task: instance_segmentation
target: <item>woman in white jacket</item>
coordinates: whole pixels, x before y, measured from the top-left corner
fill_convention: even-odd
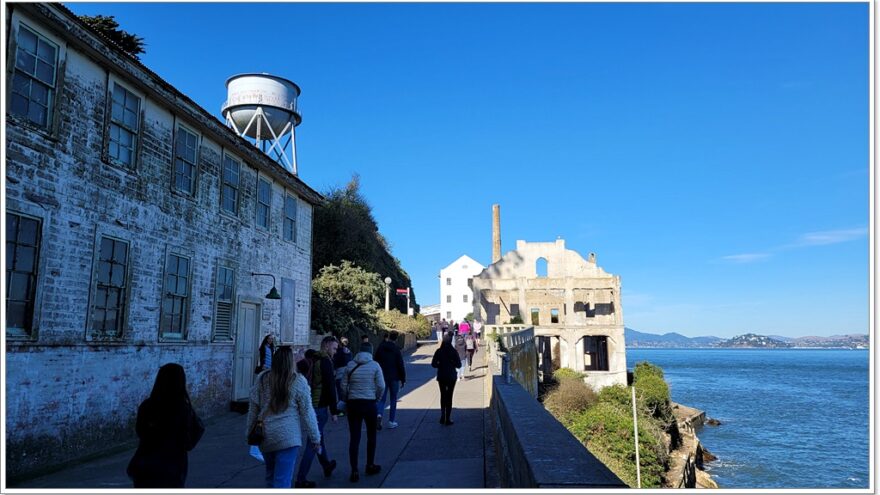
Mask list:
[[[267,487],[290,489],[298,449],[302,444],[301,420],[307,431],[308,438],[315,450],[320,453],[320,434],[315,413],[312,404],[310,387],[303,376],[295,371],[293,353],[290,346],[282,346],[277,349],[272,359],[271,369],[258,375],[256,384],[251,388],[247,426],[248,434],[258,420],[262,420],[264,427],[264,440],[259,446],[265,460]]]
[[[342,397],[346,404],[346,415],[348,420],[350,437],[349,456],[351,471],[350,481],[355,482],[359,481],[358,462],[358,455],[361,432],[361,424],[365,422],[367,433],[367,460],[365,471],[367,475],[376,474],[381,471],[381,467],[375,463],[377,408],[377,401],[382,397],[385,387],[383,374],[378,363],[373,360],[372,353],[372,347],[369,343],[365,343],[343,371],[341,379]]]

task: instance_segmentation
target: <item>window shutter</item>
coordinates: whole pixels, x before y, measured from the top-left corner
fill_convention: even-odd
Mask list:
[[[230,302],[217,301],[216,306],[215,331],[214,336],[214,341],[225,341],[232,340],[232,326],[233,304]]]

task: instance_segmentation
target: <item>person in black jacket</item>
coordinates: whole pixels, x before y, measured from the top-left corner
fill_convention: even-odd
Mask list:
[[[338,400],[335,378],[335,372],[332,359],[337,351],[338,345],[337,339],[332,336],[326,336],[322,341],[320,351],[308,350],[305,354],[305,358],[297,363],[298,371],[304,375],[309,383],[312,395],[312,403],[315,410],[319,431],[321,435],[320,452],[316,452],[313,446],[307,445],[299,465],[294,486],[296,488],[315,488],[316,482],[306,479],[316,453],[323,470],[324,477],[329,478],[337,465],[336,461],[329,458],[325,444],[325,425],[330,417],[335,422],[339,413],[337,406]]]
[[[448,334],[444,335],[442,343],[435,353],[432,360],[432,367],[437,368],[437,379],[440,389],[440,397],[441,412],[440,423],[446,425],[452,425],[451,415],[453,394],[457,378],[457,369],[462,367],[462,363],[458,353],[452,345],[452,335]]]
[[[390,429],[397,428],[396,414],[399,389],[405,385],[406,379],[406,373],[402,354],[396,342],[399,335],[397,331],[391,331],[375,351],[374,360],[379,363],[382,370],[385,382],[385,390],[377,406],[377,429],[381,430],[382,420],[382,415],[384,411],[386,400],[390,393],[390,410],[388,426]]]
[[[127,474],[133,480],[135,488],[184,488],[188,467],[188,452],[194,448],[204,432],[203,423],[193,409],[187,392],[185,372],[179,364],[170,363],[162,366],[159,370],[150,396],[142,402],[138,410],[136,421],[136,432],[140,442],[136,451],[127,468]]]

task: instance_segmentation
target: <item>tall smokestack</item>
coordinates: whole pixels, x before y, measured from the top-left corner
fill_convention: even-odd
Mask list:
[[[494,204],[493,208],[492,247],[492,263],[498,262],[501,258],[501,242],[500,219],[500,204]]]

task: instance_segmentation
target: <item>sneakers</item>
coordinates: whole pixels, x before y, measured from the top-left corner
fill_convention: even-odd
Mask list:
[[[305,481],[296,481],[294,484],[294,488],[315,488],[317,484],[313,481],[307,480],[303,480]]]
[[[355,483],[359,481],[359,475],[358,471],[353,471],[350,476],[350,482]]]
[[[455,423],[451,420],[446,420],[444,424],[445,425],[450,426],[454,424]]]
[[[378,473],[382,470],[380,465],[372,464],[373,465],[368,465],[366,466],[365,471],[366,475],[373,475]]]
[[[399,425],[398,423],[393,421],[389,421],[388,426],[389,429],[394,429],[398,427]]]
[[[326,467],[323,467],[323,471],[325,478],[327,478],[331,477],[333,470],[336,468],[337,464],[336,460],[331,460]]]
[[[377,431],[382,429],[382,417],[381,415],[377,415],[376,424],[376,429]]]

